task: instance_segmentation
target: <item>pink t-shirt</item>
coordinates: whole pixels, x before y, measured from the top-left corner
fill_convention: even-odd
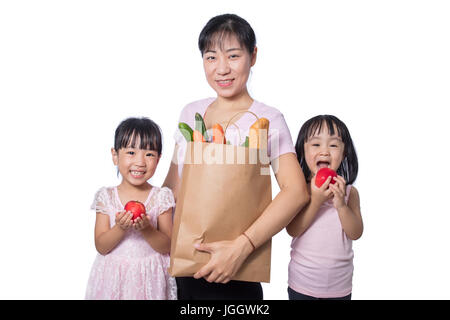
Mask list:
[[[291,258],[288,270],[288,284],[290,288],[300,293],[319,298],[330,298],[341,297],[349,295],[352,291],[353,259],[352,241],[346,235],[342,227],[337,211],[334,207],[332,201],[326,201],[320,208],[311,226],[301,235],[293,239],[291,245]],[[348,201],[351,185],[347,186],[345,201]]]
[[[268,154],[275,172],[276,171],[274,163],[280,155],[291,152],[295,154],[295,151],[289,129],[281,112],[275,108],[266,105],[255,100],[248,110],[256,114],[259,118],[264,117],[269,120],[268,145]],[[231,120],[236,125],[230,125],[226,131],[225,135],[227,141],[234,145],[238,145],[242,144],[249,133],[249,128],[256,120],[255,116],[249,113],[243,113],[245,114],[236,116],[237,121]],[[179,118],[179,122],[183,122],[188,124],[193,130],[195,127],[195,113],[199,112],[203,117],[209,105],[214,102],[216,98],[208,98],[190,103],[184,107]],[[174,161],[177,161],[179,173],[181,177],[187,142],[178,128],[174,135],[175,140],[178,146],[178,153]],[[210,137],[212,134],[212,129],[207,130]],[[227,122],[221,123],[224,130]]]

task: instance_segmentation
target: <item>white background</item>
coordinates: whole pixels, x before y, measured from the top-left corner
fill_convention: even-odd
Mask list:
[[[449,299],[450,276],[449,237],[449,128],[447,110],[450,104],[450,4],[446,1],[88,1],[0,1],[0,114],[1,153],[0,157],[2,218],[0,234],[0,299],[83,299],[88,275],[96,253],[93,238],[95,214],[88,210],[98,187],[119,184],[110,155],[114,131],[119,122],[128,116],[148,116],[159,124],[164,134],[163,158],[151,183],[160,187],[167,172],[174,144],[173,137],[181,107],[194,100],[214,96],[204,77],[197,41],[199,33],[208,19],[218,14],[230,12],[239,14],[251,24],[257,35],[258,59],[248,84],[252,97],[283,111],[295,142],[301,123],[313,116],[324,113],[335,114],[349,126],[359,156],[360,170],[355,186],[359,189],[365,232],[355,243],[353,299]],[[287,299],[287,267],[291,240],[284,229],[273,240],[271,284],[264,284],[265,299]],[[275,193],[279,191],[273,179]]]

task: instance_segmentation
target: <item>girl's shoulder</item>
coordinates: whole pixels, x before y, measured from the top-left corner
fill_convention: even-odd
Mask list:
[[[94,199],[91,205],[91,209],[95,210],[95,211],[104,213],[108,213],[111,211],[113,211],[115,194],[116,187],[101,187],[101,188],[97,190],[95,194]]]
[[[175,201],[173,193],[171,189],[167,187],[159,187],[153,186],[152,193],[151,201],[149,201],[149,205],[152,207],[152,206],[156,206],[159,208],[158,213],[160,214],[166,211],[170,208],[175,206]]]
[[[114,196],[115,191],[116,187],[115,186],[111,186],[107,187],[108,186],[103,186],[96,191],[95,196],[96,199],[100,198],[107,199],[112,199]]]
[[[352,185],[347,185],[346,195],[348,199],[352,198],[353,199],[357,199],[359,202],[359,193],[357,189],[357,188]]]
[[[167,187],[162,187],[152,186],[153,189],[152,194],[152,198],[158,199],[158,200],[162,198],[169,198],[174,197],[171,189]]]

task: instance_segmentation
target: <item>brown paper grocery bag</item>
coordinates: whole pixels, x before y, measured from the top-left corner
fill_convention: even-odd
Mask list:
[[[194,244],[199,242],[206,243],[223,240],[232,240],[239,236],[257,219],[272,200],[270,170],[266,150],[250,149],[245,147],[221,144],[196,142],[188,142],[182,176],[182,181],[177,200],[171,246],[170,263],[169,273],[173,276],[191,276],[210,260],[210,253],[195,250]],[[271,239],[250,254],[232,280],[237,280],[259,282],[270,282]]]

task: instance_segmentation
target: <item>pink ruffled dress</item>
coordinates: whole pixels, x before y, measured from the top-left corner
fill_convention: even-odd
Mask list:
[[[175,279],[168,274],[169,260],[169,254],[162,254],[154,250],[138,231],[130,228],[120,243],[109,253],[105,255],[98,254],[93,264],[87,286],[85,299],[115,300],[119,299],[128,300],[177,300],[177,291]],[[91,207],[95,211],[109,216],[111,227],[115,225],[115,214],[125,208],[119,198],[117,187],[103,187],[96,193],[94,201]],[[175,206],[174,198],[171,190],[165,187],[161,188],[153,187],[150,192],[148,197],[144,204],[153,226],[157,227],[157,219],[160,214]]]

